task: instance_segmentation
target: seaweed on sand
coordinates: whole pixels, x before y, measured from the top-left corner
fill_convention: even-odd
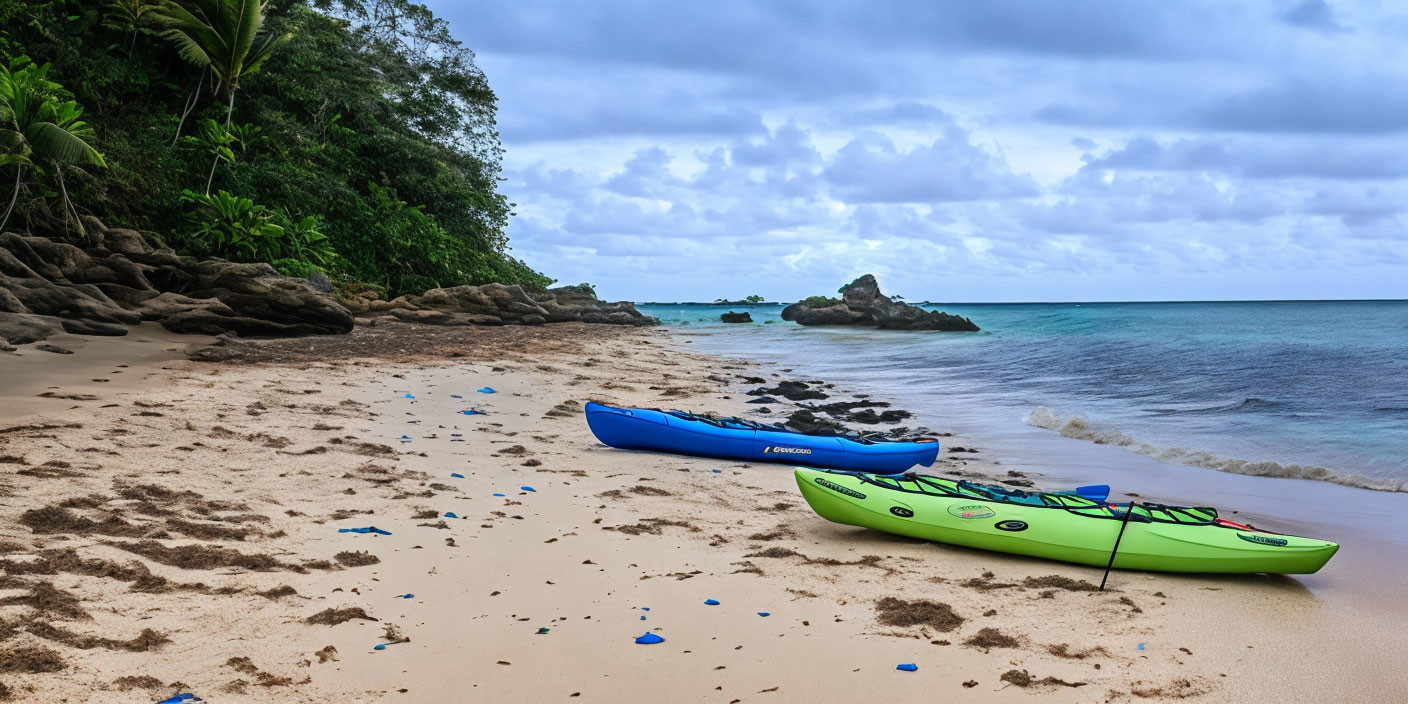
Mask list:
[[[907,627],[919,625],[931,627],[940,632],[950,632],[961,626],[965,619],[956,613],[949,604],[923,599],[908,601],[894,597],[884,597],[876,602],[877,619],[882,625],[901,627]]]

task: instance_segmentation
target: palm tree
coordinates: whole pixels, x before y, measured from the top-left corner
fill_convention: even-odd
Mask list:
[[[160,35],[175,44],[182,58],[197,67],[210,69],[215,81],[214,92],[225,92],[227,101],[226,130],[230,126],[238,87],[242,78],[255,72],[271,55],[278,44],[290,38],[291,34],[273,35],[260,31],[264,18],[265,4],[254,0],[189,0],[189,8],[172,0],[165,0],[152,14],[153,18],[166,28]],[[208,195],[219,158],[212,165],[206,189]]]
[[[81,120],[82,111],[74,101],[59,102],[51,96],[62,87],[46,78],[50,65],[34,66],[27,56],[13,59],[8,66],[0,64],[0,166],[14,165],[16,169],[16,178],[9,204],[0,220],[0,230],[6,224],[15,206],[28,169],[44,170],[45,166],[51,166],[62,196],[66,225],[71,213],[80,234],[85,234],[76,209],[69,198],[63,179],[63,165],[85,163],[101,167],[106,165],[103,156],[90,143],[94,136],[93,128]]]
[[[103,24],[115,30],[131,32],[131,40],[129,44],[128,55],[130,57],[139,32],[149,31],[142,28],[147,19],[146,14],[159,4],[153,0],[110,0],[105,11]]]

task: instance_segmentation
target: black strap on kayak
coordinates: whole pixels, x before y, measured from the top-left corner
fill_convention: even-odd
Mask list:
[[[1133,512],[1134,502],[1131,501],[1126,510],[1126,514],[1122,522],[1103,577],[1098,591],[1103,591],[1111,569],[1116,556],[1117,551],[1130,518]]]

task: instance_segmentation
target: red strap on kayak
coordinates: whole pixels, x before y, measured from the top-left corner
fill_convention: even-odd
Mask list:
[[[1246,530],[1254,530],[1251,526],[1230,521],[1222,518],[1219,518],[1214,521],[1220,525]]]

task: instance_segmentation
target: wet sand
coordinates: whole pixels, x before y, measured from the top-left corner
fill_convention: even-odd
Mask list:
[[[667,331],[574,326],[434,330],[390,324],[344,338],[281,341],[266,346],[258,364],[201,364],[180,360],[175,352],[188,338],[98,341],[61,362],[0,355],[0,473],[0,692],[15,700],[152,702],[182,689],[219,702],[513,701],[530,697],[579,701],[819,701],[850,697],[968,701],[1312,701],[1395,700],[1403,693],[1404,638],[1392,619],[1400,602],[1362,544],[1348,547],[1315,577],[1206,577],[1116,572],[1106,593],[1092,591],[1100,570],[931,544],[829,523],[815,516],[797,494],[789,468],[611,450],[595,442],[580,414],[585,400],[739,414],[752,411],[744,378],[791,379],[786,373],[698,355]],[[1011,479],[1000,459],[981,452],[945,454],[931,472]],[[653,646],[633,643],[647,631],[665,638]],[[337,532],[372,525],[391,535]],[[917,419],[942,432],[941,419]],[[945,447],[973,445],[949,436]]]

